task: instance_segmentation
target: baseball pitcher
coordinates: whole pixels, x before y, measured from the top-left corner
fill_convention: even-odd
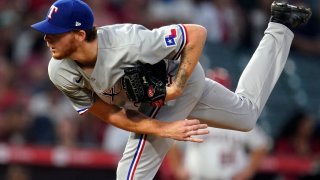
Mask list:
[[[129,138],[122,158],[119,163],[117,171],[117,179],[122,180],[143,179],[148,180],[153,179],[165,155],[175,140],[197,142],[204,141],[196,135],[208,134],[207,125],[215,127],[244,131],[252,129],[282,71],[287,59],[293,35],[290,29],[307,22],[311,15],[310,9],[289,5],[285,3],[273,3],[271,9],[272,17],[259,46],[242,74],[235,92],[230,91],[219,84],[205,77],[202,67],[198,62],[206,39],[206,29],[198,25],[190,24],[176,24],[149,30],[141,25],[131,24],[120,24],[95,27],[93,15],[91,8],[81,0],[57,0],[50,8],[44,20],[32,25],[33,28],[45,34],[44,39],[53,56],[48,67],[50,80],[71,100],[73,106],[80,114],[88,112],[115,126],[132,132]]]

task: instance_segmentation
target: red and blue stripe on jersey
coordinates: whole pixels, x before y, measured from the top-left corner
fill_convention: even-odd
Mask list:
[[[175,60],[179,58],[183,49],[187,43],[188,40],[187,35],[187,31],[184,25],[180,24],[176,25],[178,26],[181,32],[181,43],[179,49],[173,58]]]

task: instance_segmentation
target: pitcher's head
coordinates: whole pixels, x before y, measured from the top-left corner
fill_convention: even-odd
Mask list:
[[[96,38],[96,29],[93,24],[94,20],[93,13],[91,9],[87,4],[80,0],[58,0],[51,6],[44,20],[30,26],[39,32],[45,34],[44,39],[51,52],[52,56],[56,59],[61,59],[70,57],[74,54],[84,41],[90,42]]]
[[[45,34],[60,34],[68,32],[75,30],[88,30],[93,28],[94,17],[91,8],[84,2],[80,0],[59,0],[52,4],[52,5],[49,9],[45,19],[35,24],[31,25],[32,28]]]

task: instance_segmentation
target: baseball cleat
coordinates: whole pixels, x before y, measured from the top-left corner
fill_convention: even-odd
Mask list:
[[[278,2],[274,1],[271,6],[271,16],[270,21],[273,22],[279,23],[284,25],[291,29],[299,26],[308,22],[312,14],[311,9],[300,6],[297,6],[291,5],[285,2]]]

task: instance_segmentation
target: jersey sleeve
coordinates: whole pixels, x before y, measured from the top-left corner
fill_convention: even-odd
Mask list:
[[[181,53],[187,42],[187,35],[186,28],[181,24],[176,24],[174,25],[164,26],[156,29],[150,30],[141,26],[136,26],[134,31],[140,43],[139,46],[139,60],[146,63],[155,63],[163,59],[175,60],[179,58]]]
[[[82,114],[88,110],[92,105],[94,101],[93,95],[92,91],[85,87],[82,80],[83,77],[75,71],[76,70],[72,68],[71,69],[70,64],[64,66],[62,65],[63,61],[57,60],[51,60],[48,67],[49,78],[56,87],[70,100],[73,107],[79,114]]]

